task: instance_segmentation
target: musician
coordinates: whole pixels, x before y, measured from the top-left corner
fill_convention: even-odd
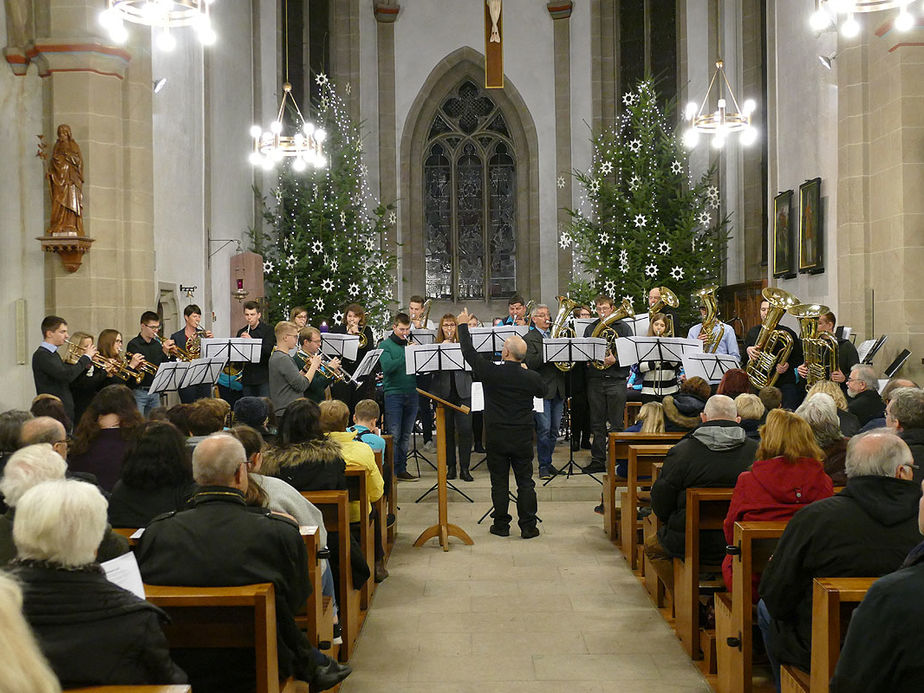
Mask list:
[[[712,331],[714,336],[724,327],[724,332],[716,350],[712,353],[732,355],[739,362],[741,358],[735,332],[731,325],[721,322],[716,319],[716,324]],[[704,342],[707,340],[707,334],[702,332],[703,323],[701,321],[689,329],[687,339],[698,339]],[[707,311],[706,307],[702,305],[699,308],[702,319],[705,319]]]
[[[405,352],[411,327],[411,318],[407,313],[397,313],[394,319],[392,334],[380,342],[379,348],[384,349],[379,361],[382,365],[386,431],[392,435],[394,440],[394,469],[396,478],[405,481],[417,481],[418,477],[409,473],[406,466],[407,450],[418,407],[417,378],[414,374],[406,374]]]
[[[640,386],[640,399],[643,403],[660,402],[664,396],[676,394],[680,390],[679,381],[683,376],[682,362],[675,361],[646,360],[632,366],[630,378],[628,383],[628,387]],[[654,313],[650,318],[647,336],[662,337],[667,330],[668,316],[663,313]]]
[[[668,325],[672,322],[674,327],[675,334],[680,331],[675,312],[675,309],[665,304],[657,311],[667,317]],[[661,287],[655,286],[648,293],[648,298],[649,314],[654,306],[656,306],[661,299]]]
[[[90,368],[85,371],[70,383],[70,389],[73,397],[74,405],[75,421],[79,422],[83,412],[96,394],[106,383],[110,374],[104,369],[93,364]],[[68,340],[79,348],[69,348],[64,357],[65,364],[76,364],[81,356],[85,353],[87,347],[95,342],[93,336],[87,333],[77,331]]]
[[[134,383],[129,374],[123,372],[124,378],[118,375],[120,363],[125,361],[124,365],[129,369],[136,372],[143,358],[140,354],[134,354],[127,359],[123,359],[123,336],[116,330],[107,328],[101,331],[97,339],[97,348],[99,355],[106,359],[112,364],[111,368],[107,369],[108,377],[104,383],[103,387],[115,384],[126,385],[130,382]]]
[[[304,328],[307,324],[308,318],[308,312],[306,308],[302,306],[296,306],[291,309],[290,314],[289,321],[295,323],[299,330]]]
[[[552,457],[560,428],[563,406],[566,397],[565,374],[553,362],[544,362],[543,341],[551,337],[551,330],[552,321],[548,304],[538,304],[533,313],[533,327],[524,338],[527,347],[525,362],[529,369],[540,374],[545,384],[545,392],[543,396],[543,411],[534,413],[537,439],[538,470],[540,479],[551,479],[555,471],[552,465]]]
[[[472,446],[472,430],[471,413],[465,413],[447,408],[445,412],[445,441],[447,460],[447,478],[451,480],[456,478],[456,464],[457,460],[456,439],[458,434],[458,460],[459,478],[467,482],[474,481],[469,469]],[[472,378],[471,373],[461,370],[443,370],[434,372],[430,392],[455,405],[471,406],[471,390]],[[457,318],[450,313],[443,316],[440,321],[436,338],[436,343],[458,343]]]
[[[260,362],[256,363],[248,362],[243,364],[242,375],[243,396],[269,397],[269,382],[268,361],[275,345],[275,341],[272,328],[262,321],[261,309],[258,303],[254,301],[246,301],[243,306],[243,313],[246,323],[236,334],[237,338],[262,339]]]
[[[623,427],[629,367],[620,365],[615,354],[608,349],[603,363],[605,368],[599,369],[588,363],[586,370],[588,400],[590,411],[590,420],[593,437],[591,452],[591,464],[583,469],[588,473],[603,473],[606,468],[607,441],[609,432],[621,431]],[[594,298],[598,319],[586,328],[584,337],[590,337],[597,326],[615,311],[614,300],[609,295],[601,294]],[[632,329],[621,320],[611,326],[620,338],[632,336]]]
[[[308,325],[297,332],[298,350],[292,360],[299,370],[304,371],[308,374],[308,384],[301,395],[319,404],[325,398],[327,389],[334,381],[321,372],[323,357],[321,353],[322,339],[321,333],[318,329]],[[332,371],[339,371],[341,366],[340,358],[332,358],[325,366]]]
[[[435,452],[436,448],[433,442],[433,428],[434,418],[432,400],[419,394],[417,413],[417,418],[420,422],[424,443],[424,450],[428,452]],[[409,313],[412,329],[435,329],[436,325],[425,316],[425,299],[419,295],[412,295],[409,300]],[[417,378],[417,387],[426,391],[431,389],[431,374],[419,374]]]
[[[289,405],[297,399],[308,396],[308,390],[313,381],[322,377],[317,372],[321,364],[321,355],[316,351],[305,361],[298,362],[288,353],[296,347],[299,331],[295,322],[281,321],[275,325],[275,345],[269,361],[269,386],[276,416],[281,416]],[[320,346],[320,333],[318,333],[318,346]],[[320,395],[323,400],[323,388]]]
[[[480,454],[485,454],[483,430],[483,411],[471,412],[472,430],[474,445],[474,452]],[[468,324],[470,328],[481,326],[481,323],[475,314],[470,314]],[[477,380],[473,376],[473,381]]]
[[[160,341],[156,338],[160,329],[161,322],[157,313],[153,311],[146,311],[141,314],[139,334],[129,341],[126,350],[128,354],[139,354],[147,362],[158,368],[162,362],[172,360],[171,351],[176,343],[171,339]],[[152,409],[160,406],[160,394],[150,394],[149,390],[154,378],[154,374],[146,373],[140,384],[131,383],[138,407],[143,416],[147,417]]]
[[[846,396],[848,392],[846,374],[850,373],[852,367],[860,362],[856,347],[848,340],[837,337],[838,345],[837,359],[838,369],[830,374],[830,379],[839,384]],[[836,326],[836,316],[832,311],[819,316],[817,325],[819,332],[827,332],[836,336],[835,330]],[[804,363],[798,367],[797,372],[803,380],[807,378],[808,372],[807,367]]]
[[[774,386],[780,389],[783,397],[782,406],[793,411],[798,407],[804,397],[804,389],[798,386],[796,376],[797,368],[804,360],[800,338],[793,330],[779,323],[776,328],[789,334],[793,341],[793,347],[786,362],[781,363],[776,366],[778,377]],[[749,362],[758,358],[759,350],[754,346],[760,333],[762,325],[768,314],[770,307],[770,302],[765,299],[760,303],[760,324],[753,327],[747,332],[744,344],[746,353],[742,361],[742,368],[746,369]]]
[[[521,537],[527,539],[539,536],[536,517],[537,501],[532,473],[533,398],[545,396],[546,384],[538,373],[528,370],[523,362],[527,349],[525,341],[516,334],[506,339],[502,352],[503,364],[497,365],[475,351],[468,329],[469,314],[464,310],[458,317],[458,332],[463,356],[483,384],[485,403],[484,419],[487,432],[487,463],[491,478],[491,494],[494,511],[490,532],[498,536],[509,536],[509,525],[512,519],[509,513],[509,474],[512,467],[517,483],[517,508]]]
[[[371,327],[366,324],[366,316],[363,307],[357,303],[352,303],[346,307],[344,321],[342,325],[335,326],[330,332],[334,333],[360,335],[360,347],[354,360],[341,359],[341,365],[348,373],[354,373],[359,364],[370,350],[374,349],[374,338]],[[357,402],[374,396],[375,380],[368,376],[360,387],[344,382],[334,382],[331,387],[332,397],[346,403],[352,412]]]
[[[436,329],[436,324],[426,316],[424,315],[425,311],[424,307],[426,302],[423,296],[419,295],[412,295],[409,300],[409,314],[412,329]]]
[[[526,308],[524,300],[522,296],[518,294],[511,297],[508,301],[508,316],[499,324],[510,325],[528,325],[528,317],[526,314]]]
[[[573,452],[582,449],[591,449],[591,432],[589,412],[589,406],[587,398],[586,369],[580,367],[571,369],[571,400],[570,404],[571,424],[571,445]],[[592,317],[590,309],[586,306],[577,306],[573,312],[573,318],[587,319]]]
[[[198,358],[200,351],[200,340],[202,336],[210,338],[214,335],[209,331],[200,329],[201,315],[201,308],[195,304],[190,304],[184,308],[183,312],[185,325],[183,329],[172,334],[171,339],[175,346],[188,352],[192,358]],[[187,404],[202,398],[207,398],[211,396],[211,386],[207,383],[200,384],[178,389],[178,392],[181,402]]]
[[[75,364],[66,364],[58,354],[58,348],[68,340],[68,323],[60,316],[50,315],[44,318],[41,324],[43,341],[33,354],[32,363],[34,382],[37,394],[51,394],[60,398],[69,417],[73,422],[75,413],[73,399],[70,388],[70,384],[92,366],[91,358],[96,355],[97,351],[93,344],[89,344]]]

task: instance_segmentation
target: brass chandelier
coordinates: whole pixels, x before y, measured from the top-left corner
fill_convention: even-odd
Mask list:
[[[128,38],[128,32],[125,26],[125,22],[149,26],[155,31],[154,37],[157,47],[166,51],[172,50],[176,44],[176,39],[171,30],[191,25],[195,30],[200,42],[204,45],[210,45],[216,41],[216,34],[212,26],[210,16],[210,8],[215,0],[107,0],[107,8],[99,13],[99,23],[107,29],[112,40],[117,43],[124,43]]]
[[[910,10],[916,0],[816,0],[816,8],[810,19],[810,25],[813,30],[820,33],[829,29],[838,29],[845,38],[853,38],[859,35],[862,27],[855,15],[899,9],[892,26],[899,31],[907,31],[913,28],[918,20]]]
[[[685,110],[685,118],[690,125],[683,135],[684,146],[691,149],[697,146],[701,134],[711,135],[713,147],[721,149],[725,144],[728,136],[734,133],[740,133],[739,138],[742,144],[749,145],[756,141],[757,132],[751,123],[751,116],[757,106],[753,99],[747,99],[741,108],[726,77],[723,59],[718,59],[715,64],[716,68],[701,104],[694,102],[688,103]],[[711,100],[714,87],[715,99]]]

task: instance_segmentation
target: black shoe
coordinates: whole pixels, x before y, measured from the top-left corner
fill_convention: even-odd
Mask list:
[[[455,467],[452,467],[448,469],[447,474],[447,480],[454,480],[457,478],[456,469]]]
[[[594,512],[600,515],[604,515],[605,513],[603,504],[602,503],[594,507]]]
[[[487,452],[486,451],[483,445],[479,444],[478,444],[474,446],[474,452],[480,454],[484,454]]]
[[[322,691],[330,689],[342,681],[352,673],[352,668],[347,664],[341,664],[331,659],[327,665],[318,667],[315,672],[310,683],[315,690]]]
[[[394,525],[396,521],[396,517],[394,513],[388,513],[386,519],[386,528],[390,528]]]
[[[582,440],[581,447],[583,449],[592,449],[592,445],[590,440],[589,438]]]
[[[586,474],[597,473],[604,473],[606,470],[605,464],[601,462],[597,461],[592,461],[590,464],[583,468],[582,472]]]
[[[389,578],[389,573],[385,567],[383,559],[375,562],[374,567],[374,579],[375,583],[380,583],[384,581],[388,576]]]
[[[553,478],[553,472],[550,468],[544,467],[539,469],[539,480],[547,480]]]
[[[343,642],[342,637],[342,629],[341,624],[337,623],[333,624],[332,643],[338,645],[342,645]]]
[[[400,472],[396,474],[396,478],[401,481],[415,482],[419,480],[419,477],[415,476],[405,470],[404,472]]]
[[[489,529],[490,533],[495,534],[493,535],[504,537],[508,537],[510,534],[509,526],[501,526],[492,524]]]
[[[536,526],[530,526],[532,527],[521,528],[521,537],[524,539],[529,539],[537,537],[541,534]]]
[[[460,472],[460,480],[467,482],[473,482],[474,480],[469,470],[465,469]]]

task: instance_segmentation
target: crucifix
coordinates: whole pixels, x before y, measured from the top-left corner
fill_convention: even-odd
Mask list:
[[[503,37],[502,0],[485,0],[484,14],[485,18],[485,88],[503,88],[504,84],[503,75]]]

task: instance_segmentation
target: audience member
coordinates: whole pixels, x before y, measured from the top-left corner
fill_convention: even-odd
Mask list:
[[[234,403],[233,412],[233,424],[238,425],[249,426],[261,434],[266,432],[266,426],[268,411],[266,404],[262,398],[254,397],[242,397]]]
[[[30,409],[30,411],[34,417],[47,416],[55,419],[61,422],[69,436],[73,430],[74,421],[69,417],[64,405],[58,397],[48,394],[39,394],[33,400]]]
[[[34,416],[29,412],[24,410],[8,410],[0,414],[0,473],[7,460],[21,445],[20,441],[22,425]]]
[[[702,378],[695,376],[685,380],[682,384],[678,394],[665,396],[663,400],[664,414],[666,421],[666,430],[675,432],[692,430],[700,424],[700,417],[711,394],[711,389],[708,383]]]
[[[189,405],[187,412],[186,421],[191,435],[187,440],[187,446],[192,449],[200,442],[213,433],[221,431],[225,426],[230,409],[230,405],[220,399],[202,398]]]
[[[743,393],[734,398],[736,407],[737,414],[740,420],[739,424],[745,431],[747,437],[760,442],[760,435],[759,428],[763,423],[767,413],[763,404],[758,396],[750,393]]]
[[[640,407],[634,423],[626,429],[626,432],[661,433],[665,432],[665,422],[664,418],[663,405],[659,402],[650,401],[644,404]],[[625,460],[617,461],[615,472],[616,477],[622,479],[626,479],[628,462]],[[603,508],[602,501],[598,509],[602,512]]]
[[[892,378],[883,388],[880,395],[885,406],[887,407],[895,391],[904,388],[916,388],[919,386],[913,381],[900,378]],[[861,428],[860,432],[865,432],[877,428],[887,427],[885,410],[881,416],[871,419]]]
[[[822,393],[827,394],[834,400],[837,410],[837,414],[841,430],[845,436],[850,437],[859,432],[860,425],[859,421],[855,415],[848,411],[847,399],[841,387],[835,382],[828,380],[817,382],[806,394],[806,399],[817,393]]]
[[[174,425],[168,422],[145,422],[127,448],[120,480],[116,482],[109,500],[109,519],[114,526],[128,528],[146,527],[153,518],[163,513],[183,510],[196,490],[184,436]]]
[[[921,495],[921,488],[912,481],[912,457],[907,445],[887,428],[852,437],[848,446],[846,462],[847,487],[835,496],[811,504],[794,515],[783,534],[761,580],[758,620],[766,644],[774,679],[779,681],[779,664],[792,664],[808,672],[810,664],[812,607],[812,582],[814,577],[872,577],[884,575],[899,568],[905,556],[918,542],[917,508]]]
[[[19,556],[16,562],[16,574],[23,584],[23,612],[62,686],[182,684],[187,682],[185,674],[173,662],[160,625],[168,619],[161,610],[109,581],[96,561],[96,550],[106,532],[106,500],[95,486],[74,480],[46,481],[30,489],[19,500],[13,536]]]
[[[758,396],[763,404],[766,411],[768,412],[774,409],[781,407],[782,403],[782,392],[780,389],[773,386],[768,386],[763,388],[758,392]]]
[[[22,613],[22,593],[19,583],[10,574],[0,571],[0,649],[4,654],[4,663],[0,670],[0,690],[4,693],[17,693],[22,690],[31,693],[61,693],[61,686],[46,659],[42,654],[31,630]]]
[[[878,379],[875,371],[871,366],[864,364],[857,364],[852,367],[847,382],[847,394],[851,398],[848,402],[848,410],[857,417],[860,427],[864,426],[869,420],[884,417],[885,405],[878,392]]]
[[[919,468],[915,470],[915,481],[920,481],[923,473],[920,467],[924,466],[924,391],[916,388],[899,388],[893,392],[886,410],[886,422],[889,427],[894,429],[910,448],[915,463]]]
[[[842,434],[839,424],[836,405],[830,395],[823,393],[817,393],[805,399],[795,413],[806,421],[812,430],[816,443],[824,452],[824,469],[836,486],[844,486],[847,480],[845,464],[848,439]]]
[[[147,583],[166,585],[233,586],[272,581],[275,589],[278,658],[280,677],[294,676],[311,684],[318,690],[327,690],[352,672],[349,666],[338,664],[313,648],[293,618],[304,606],[311,589],[308,579],[307,555],[296,523],[276,513],[256,513],[248,511],[244,499],[248,481],[246,452],[240,442],[227,433],[217,433],[199,444],[193,454],[193,475],[201,490],[192,499],[193,509],[156,518],[147,528],[136,549],[143,577]],[[175,650],[176,658],[186,669],[196,692],[253,690],[255,665],[253,658],[235,650],[214,652],[209,657],[197,650]]]
[[[90,472],[96,476],[99,486],[107,492],[111,491],[119,477],[126,447],[132,434],[144,421],[138,409],[134,395],[130,389],[123,385],[111,385],[102,389],[90,403],[76,429],[73,443],[70,449],[69,462],[72,471]]]
[[[833,486],[821,463],[823,452],[816,443],[810,426],[795,414],[781,409],[770,411],[760,433],[760,442],[752,468],[739,475],[724,524],[725,539],[728,545],[734,544],[734,524],[739,521],[775,521],[788,520],[796,511],[810,503],[832,495]],[[732,567],[732,556],[728,555],[723,559],[722,570],[726,586],[731,591]],[[753,584],[753,601],[757,603],[759,574],[755,574]]]
[[[358,401],[353,414],[354,425],[346,429],[354,434],[354,438],[370,446],[374,451],[385,452],[386,443],[384,438],[380,436],[379,421],[382,412],[377,402],[371,398]],[[388,478],[383,479],[387,487]]]
[[[168,409],[166,415],[167,420],[175,426],[187,437],[191,435],[189,421],[190,409],[191,405],[182,403],[173,406]]]
[[[720,394],[728,396],[734,400],[739,395],[743,393],[750,393],[752,389],[747,373],[743,370],[739,368],[733,368],[725,372],[716,389],[715,394]]]
[[[169,421],[167,408],[163,406],[158,406],[150,409],[145,417],[149,421]]]
[[[47,443],[66,461],[68,457],[68,445],[67,436],[64,425],[57,419],[45,416],[40,416],[23,421],[20,433],[19,447]]]
[[[757,443],[749,439],[739,425],[734,401],[724,395],[715,395],[709,399],[701,416],[702,424],[688,436],[675,444],[665,458],[661,474],[650,490],[652,510],[663,523],[657,534],[645,543],[645,552],[662,582],[672,591],[673,585],[673,558],[684,556],[685,549],[686,489],[693,487],[733,487],[739,475],[756,459]],[[701,561],[703,565],[720,564],[725,554],[725,543],[721,531],[709,531],[701,533]]]

